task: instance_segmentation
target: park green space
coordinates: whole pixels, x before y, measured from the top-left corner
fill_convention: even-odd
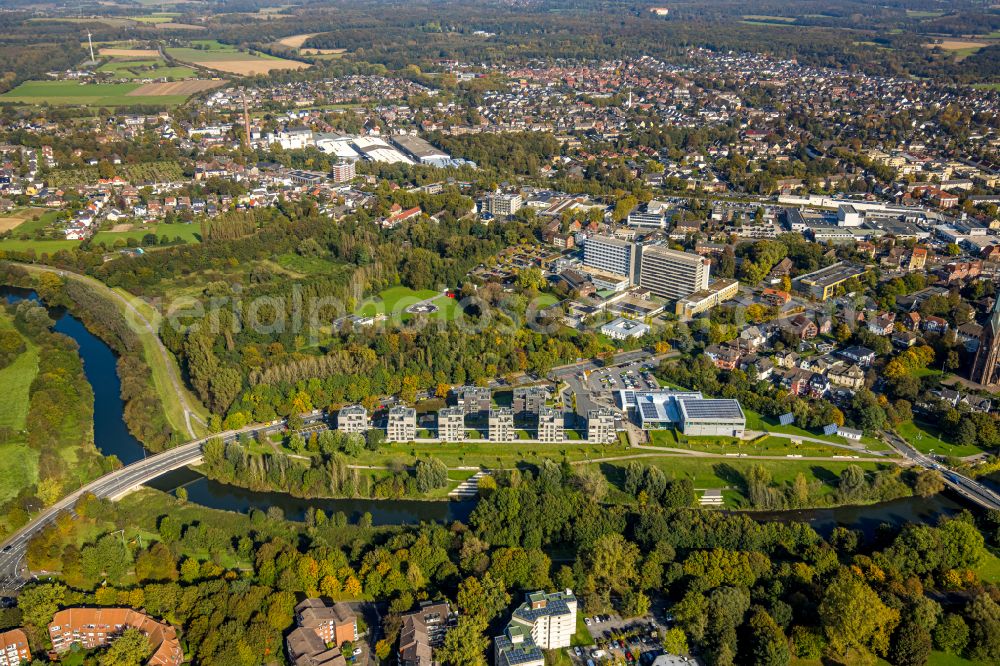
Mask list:
[[[948,456],[963,457],[982,453],[982,450],[974,445],[963,445],[948,443],[940,438],[942,431],[935,426],[921,422],[908,421],[895,427],[896,432],[912,446],[922,453]]]
[[[135,83],[81,83],[74,81],[27,81],[0,96],[0,102],[9,102],[36,105],[46,103],[59,106],[68,105],[103,106],[107,107],[140,105],[169,106],[181,104],[187,99],[188,95],[133,96],[128,94],[139,88],[141,84]]]
[[[419,459],[438,458],[450,468],[468,467],[473,468],[484,467],[489,468],[512,467],[520,463],[537,464],[546,459],[560,461],[564,459],[574,462],[629,455],[629,448],[618,445],[603,445],[580,442],[557,444],[518,442],[502,444],[491,442],[467,442],[456,443],[419,442],[415,443],[386,443],[377,453],[366,450],[352,460],[352,464],[382,466],[392,464],[412,465]]]
[[[750,455],[799,455],[807,457],[824,457],[854,455],[869,457],[871,455],[860,451],[855,452],[839,447],[812,441],[804,440],[797,444],[791,439],[766,435],[752,440],[741,440],[734,438],[696,437],[685,437],[672,430],[650,432],[652,445],[717,454],[725,454],[736,453]]]
[[[377,314],[396,315],[405,320],[414,316],[405,312],[406,308],[419,302],[433,298],[431,303],[439,309],[429,315],[435,318],[439,318],[449,320],[454,318],[458,308],[457,300],[446,296],[435,290],[415,290],[402,286],[396,286],[385,290],[361,303],[355,312],[360,316],[373,316]]]
[[[987,550],[982,562],[974,570],[984,582],[995,583],[1000,583],[1000,558],[992,551]]]
[[[281,269],[295,273],[299,277],[304,277],[310,275],[328,275],[342,271],[347,267],[348,271],[350,265],[320,257],[302,255],[291,252],[275,256],[272,261]]]
[[[8,428],[16,432],[23,430],[25,426],[29,407],[29,389],[38,371],[38,348],[29,340],[25,340],[26,350],[9,365],[0,371],[0,386],[4,388],[5,399],[0,406],[0,427]],[[40,453],[32,449],[22,442],[11,441],[0,446],[0,458],[6,461],[4,473],[0,475],[0,504],[16,496],[21,490],[34,484],[38,477],[37,461]],[[14,328],[10,316],[0,310],[0,329],[7,330]]]

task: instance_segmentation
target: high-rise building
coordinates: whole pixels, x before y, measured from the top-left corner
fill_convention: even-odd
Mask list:
[[[588,237],[584,246],[584,266],[627,277],[633,283],[636,278],[637,254],[635,244],[612,236],[600,235],[596,235]]]
[[[514,426],[513,410],[505,407],[500,407],[490,410],[488,420],[488,439],[493,442],[511,442],[516,440],[516,432]]]
[[[335,183],[342,183],[352,181],[356,176],[356,167],[354,161],[343,161],[336,164],[331,167],[330,176]]]
[[[562,412],[553,408],[547,407],[541,407],[538,413],[538,424],[537,437],[538,441],[548,443],[562,443],[564,440],[564,418]]]
[[[984,324],[980,339],[980,343],[975,358],[971,375],[972,381],[987,386],[995,386],[1000,385],[1000,298],[997,298],[989,320]]]
[[[461,407],[446,407],[438,411],[438,437],[441,441],[448,442],[460,442],[465,440],[465,410]]]
[[[417,424],[416,415],[416,409],[402,405],[396,405],[388,410],[387,419],[387,440],[391,442],[412,442],[416,437],[416,428]]]
[[[639,284],[659,297],[670,299],[680,299],[700,290],[706,290],[709,284],[710,260],[699,255],[675,250],[659,245],[643,246],[639,260],[640,268]]]

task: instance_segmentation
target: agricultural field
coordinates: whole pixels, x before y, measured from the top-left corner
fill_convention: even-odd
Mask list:
[[[266,54],[253,52],[242,52],[232,46],[213,40],[196,40],[191,42],[192,46],[168,48],[167,52],[170,57],[180,62],[188,63],[209,69],[241,75],[264,74],[275,70],[308,68],[309,64],[280,58]]]
[[[342,56],[347,51],[344,49],[304,48],[304,44],[309,38],[321,33],[309,33],[305,34],[294,35],[277,40],[274,44],[278,46],[294,49],[301,55],[318,56],[330,59]]]
[[[0,103],[6,102],[33,105],[117,107],[139,105],[162,106],[176,106],[186,101],[190,94],[136,94],[143,85],[136,83],[111,83],[105,84],[81,83],[74,81],[28,81],[0,96]]]
[[[0,233],[16,230],[37,215],[40,218],[43,213],[48,212],[44,209],[40,208],[28,208],[4,214],[0,214]]]
[[[978,52],[978,51],[991,45],[993,42],[977,40],[955,39],[950,38],[943,39],[938,42],[932,42],[925,44],[925,48],[932,49],[938,48],[946,52],[954,53],[957,60],[963,59]]]
[[[101,47],[98,51],[98,55],[116,58],[133,58],[156,59],[160,58],[159,52],[154,49],[126,48],[109,47]]]

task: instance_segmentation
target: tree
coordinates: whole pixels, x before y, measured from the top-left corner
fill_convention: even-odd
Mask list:
[[[888,650],[890,636],[899,619],[899,612],[885,605],[875,591],[848,569],[840,569],[827,588],[818,610],[822,625],[832,650],[840,657],[845,657],[854,649],[862,655],[867,655],[873,652],[884,656]]]
[[[599,589],[607,592],[622,593],[629,590],[638,577],[639,548],[635,544],[628,541],[620,534],[609,534],[599,538],[585,557],[587,570],[591,572]]]
[[[752,609],[748,623],[753,661],[757,666],[785,666],[790,663],[791,656],[786,637],[779,626],[763,607],[757,605]]]
[[[689,648],[687,638],[683,630],[678,627],[670,627],[664,634],[662,641],[663,648],[669,654],[681,656],[689,654]]]
[[[487,572],[482,578],[472,577],[465,578],[459,586],[456,599],[458,607],[463,614],[481,622],[484,628],[510,604],[511,599],[504,586],[499,582],[495,580],[491,573]]]
[[[968,607],[967,614],[971,630],[970,635],[971,640],[969,654],[975,659],[988,663],[1000,663],[1000,606],[985,593],[981,593],[975,597]]]
[[[940,650],[956,655],[963,654],[969,640],[969,628],[965,621],[960,615],[953,613],[947,613],[935,628],[933,634],[934,645]]]
[[[892,663],[898,666],[924,666],[929,659],[932,647],[931,635],[927,630],[914,622],[905,622],[900,625],[894,634],[891,655]]]
[[[98,659],[100,666],[139,666],[144,663],[151,651],[150,644],[146,636],[138,628],[127,628],[121,636],[114,640],[109,648]]]
[[[929,497],[944,491],[944,482],[940,472],[933,470],[924,470],[918,473],[914,486],[915,491],[922,497]]]
[[[484,635],[485,625],[481,624],[471,617],[461,617],[457,625],[447,633],[443,644],[435,653],[436,658],[445,666],[483,666],[487,664],[484,654],[488,646],[488,641]]]
[[[24,589],[17,598],[18,606],[22,612],[22,616],[24,623],[40,630],[45,630],[54,615],[65,602],[67,589],[64,585],[57,583],[47,583]]]

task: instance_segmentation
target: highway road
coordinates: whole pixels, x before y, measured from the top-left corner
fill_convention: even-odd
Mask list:
[[[896,433],[891,431],[881,431],[882,435],[895,450],[912,462],[925,468],[937,470],[941,473],[945,484],[970,501],[986,509],[1000,510],[1000,495],[975,480],[958,473],[950,469],[924,454],[918,451]]]

